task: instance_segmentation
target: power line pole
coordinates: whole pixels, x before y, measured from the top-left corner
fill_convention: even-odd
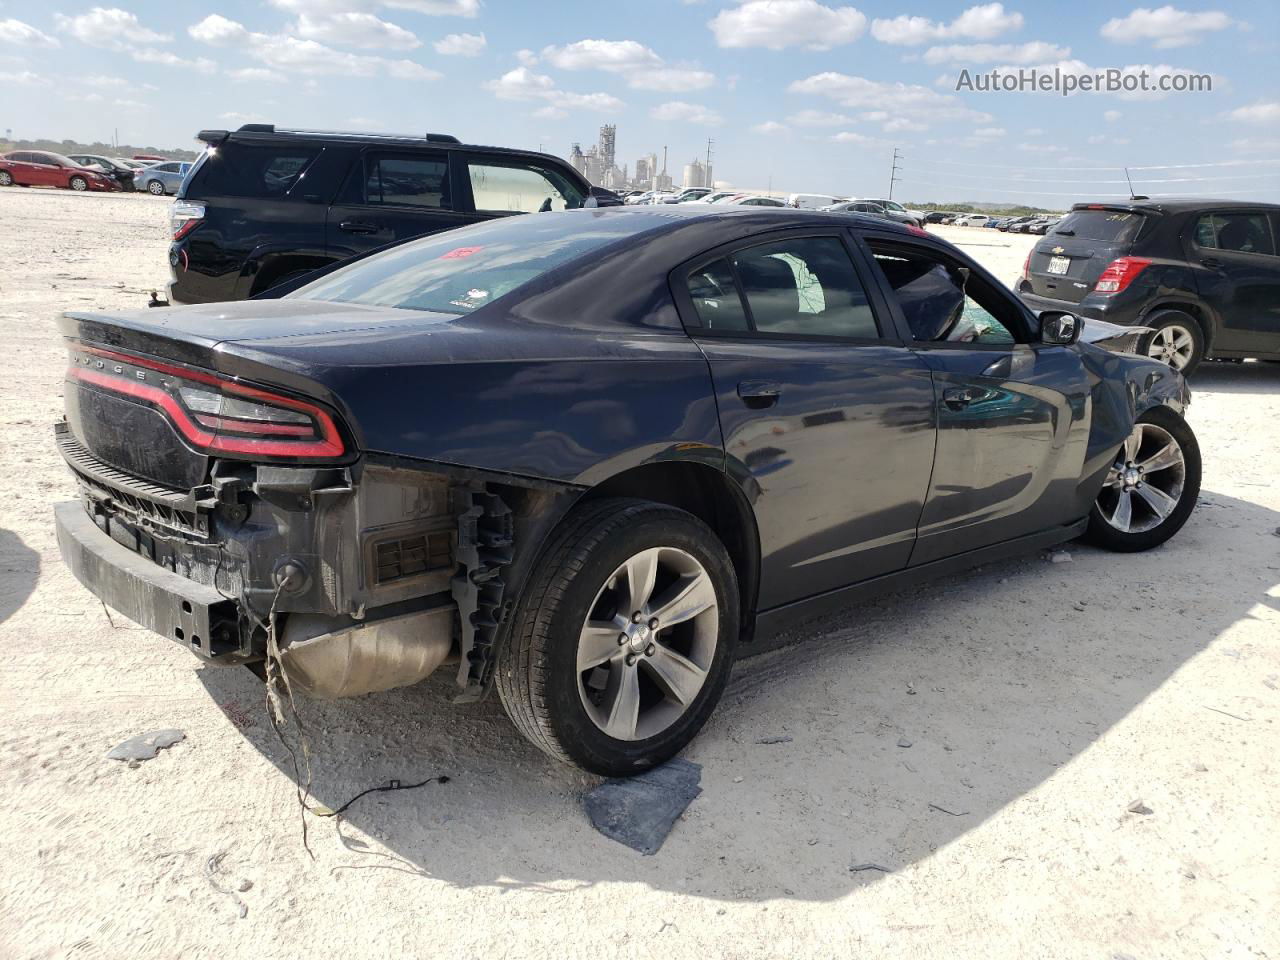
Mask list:
[[[901,168],[898,161],[906,158],[900,154],[899,150],[895,146],[894,151],[889,190],[887,199],[892,200],[894,187],[895,183],[902,179],[896,175]]]
[[[711,161],[713,140],[708,137],[706,152],[706,163],[704,171],[704,187],[713,187],[712,170]]]

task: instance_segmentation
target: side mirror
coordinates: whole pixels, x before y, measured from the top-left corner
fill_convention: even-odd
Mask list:
[[[1056,345],[1070,345],[1075,343],[1079,340],[1083,325],[1083,321],[1072,313],[1060,311],[1045,311],[1040,314],[1041,330],[1040,337],[1041,343]]]
[[[619,206],[623,204],[623,200],[612,191],[603,187],[591,186],[588,197],[596,200],[595,206],[601,207],[612,206]]]

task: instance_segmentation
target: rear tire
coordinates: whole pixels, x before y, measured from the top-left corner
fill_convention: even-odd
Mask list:
[[[740,628],[737,577],[727,552],[713,532],[695,516],[668,506],[635,499],[610,498],[586,502],[564,520],[539,560],[513,616],[512,633],[498,660],[496,685],[506,711],[522,734],[550,756],[605,776],[630,776],[670,759],[691,741],[711,714],[727,682]]]
[[[1138,352],[1166,363],[1186,376],[1190,376],[1204,359],[1204,334],[1198,322],[1189,314],[1176,310],[1166,310],[1155,313],[1141,324],[1153,328],[1152,332],[1143,336],[1139,343]]]
[[[0,170],[0,185],[5,187],[13,185],[13,179],[11,173],[5,170]]]
[[[1136,552],[1151,549],[1170,539],[1186,522],[1195,506],[1201,483],[1201,456],[1194,433],[1182,417],[1167,407],[1156,407],[1143,413],[1138,419],[1130,436],[1117,452],[1115,461],[1092,509],[1083,539],[1103,548],[1118,552]]]
[[[156,180],[148,181],[147,188],[148,192],[154,196],[163,196],[166,192],[163,183]]]

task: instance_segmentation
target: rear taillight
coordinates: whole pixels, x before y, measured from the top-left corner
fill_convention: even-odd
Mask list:
[[[202,221],[205,215],[205,204],[183,200],[175,200],[171,206],[170,211],[170,226],[173,240],[180,240],[197,227]]]
[[[315,404],[267,391],[219,376],[133,355],[87,346],[75,346],[68,377],[159,408],[190,445],[207,453],[264,457],[335,459],[344,456],[346,449],[333,416]]]
[[[1029,279],[1029,266],[1031,257],[1034,250],[1029,250],[1023,264],[1021,275],[1022,279],[1027,280]]]
[[[1151,262],[1149,259],[1134,257],[1122,257],[1114,260],[1106,267],[1095,284],[1094,291],[1098,293],[1112,293],[1123,292]]]

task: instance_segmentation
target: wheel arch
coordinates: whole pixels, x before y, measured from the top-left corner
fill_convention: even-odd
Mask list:
[[[1177,311],[1185,313],[1198,323],[1204,341],[1205,356],[1209,356],[1216,336],[1217,318],[1213,311],[1197,299],[1187,296],[1158,300],[1146,309],[1137,321],[1138,325],[1144,325],[1159,313],[1166,311]]]

